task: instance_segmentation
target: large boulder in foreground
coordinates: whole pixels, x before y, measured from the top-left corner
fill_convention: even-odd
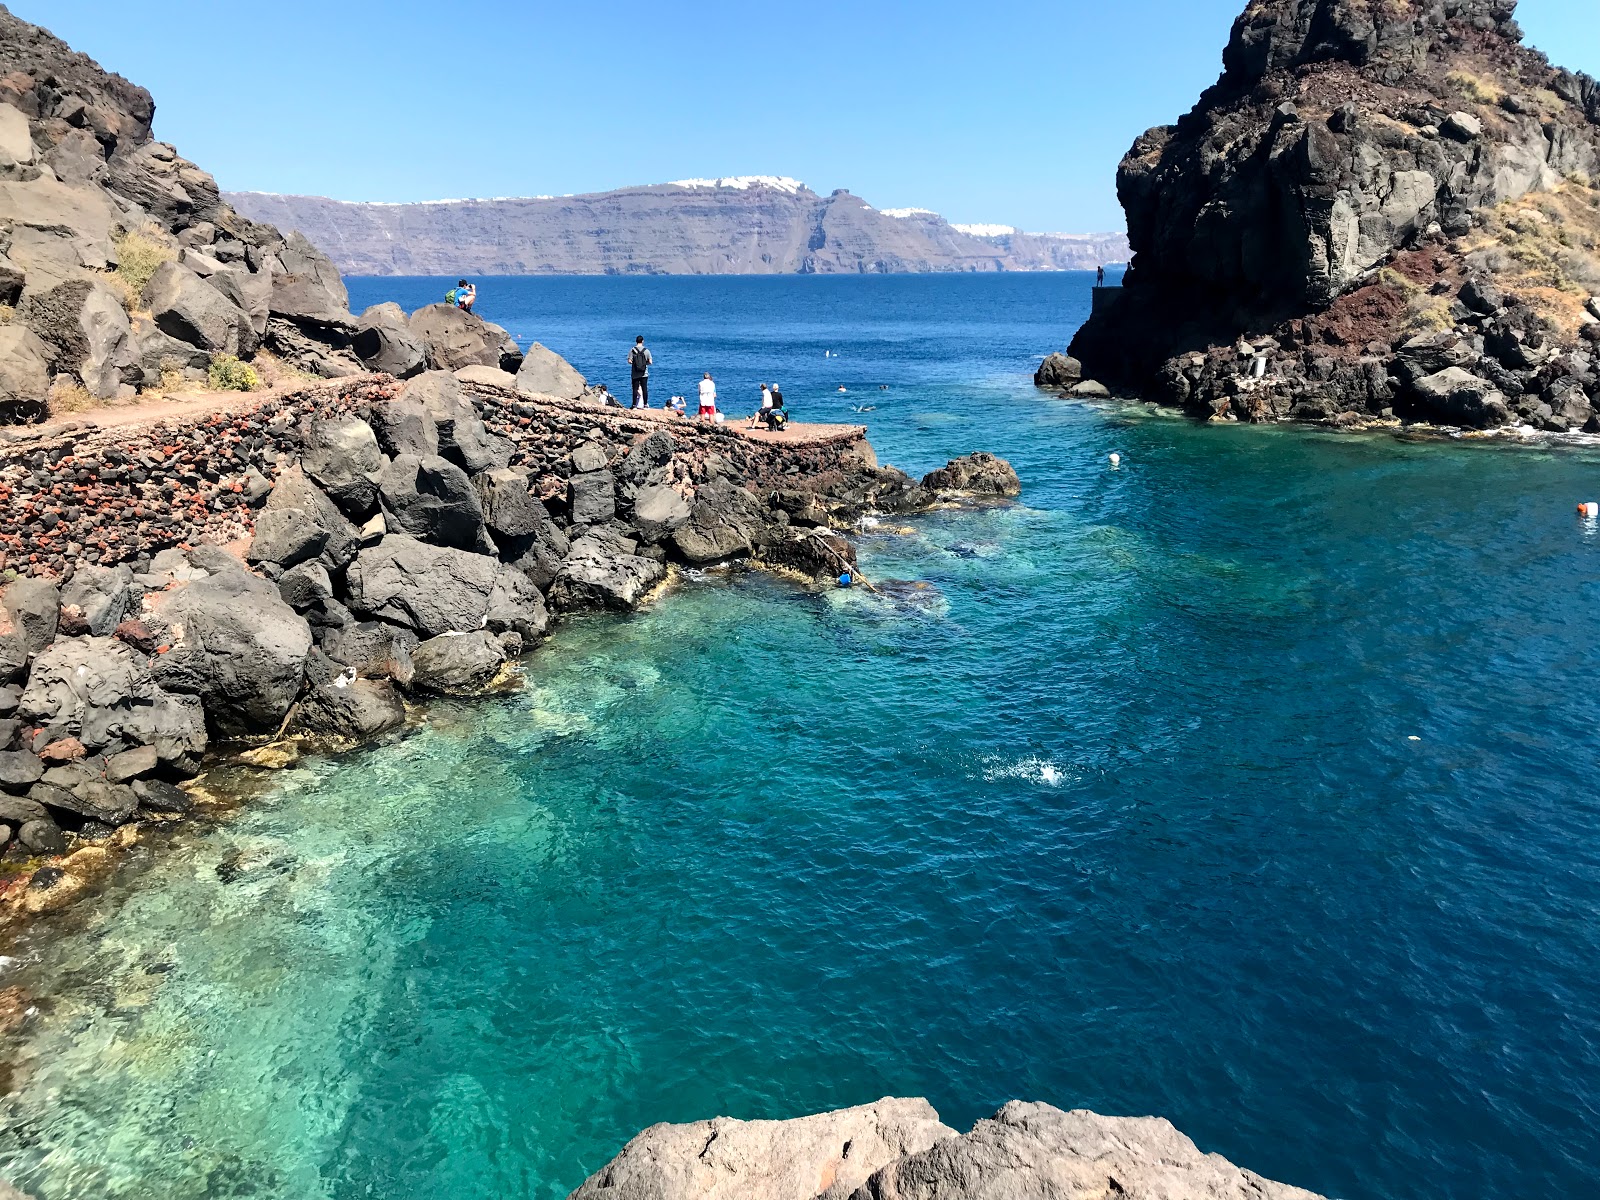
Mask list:
[[[1020,480],[1008,461],[986,452],[979,452],[949,461],[945,467],[937,469],[924,477],[922,487],[932,491],[983,496],[1017,497],[1021,490]]]
[[[146,285],[142,298],[160,330],[171,337],[212,353],[250,356],[257,346],[258,336],[248,314],[236,304],[187,266],[172,260],[159,266]]]
[[[571,1194],[569,1200],[940,1200],[1320,1200],[1311,1192],[1262,1178],[1214,1154],[1203,1154],[1168,1122],[1157,1118],[1113,1118],[1081,1110],[1066,1112],[1045,1104],[1013,1102],[963,1136],[942,1124],[927,1100],[883,1099],[874,1104],[785,1121],[740,1121],[727,1119],[651,1127],[629,1142],[620,1154]]]
[[[9,584],[0,595],[0,685],[22,677],[30,658],[49,645],[56,635],[59,615],[59,591],[54,583],[44,578],[23,577]]]
[[[156,658],[151,671],[164,690],[200,697],[212,729],[225,737],[274,732],[300,692],[306,658],[313,642],[310,627],[280,596],[277,586],[239,567],[148,597],[146,623],[161,626],[170,649]]]
[[[719,1118],[684,1124],[657,1124],[633,1138],[615,1159],[571,1194],[570,1200],[739,1200],[843,1200],[880,1168],[955,1135],[926,1100],[886,1098],[871,1104],[783,1121]]]
[[[1493,384],[1459,367],[1452,366],[1416,381],[1411,388],[1412,397],[1428,416],[1437,421],[1478,429],[1493,428],[1510,423],[1512,416],[1503,395]]]
[[[696,491],[688,517],[673,528],[670,539],[680,555],[691,564],[709,563],[749,555],[772,540],[774,535],[762,503],[753,493],[723,478],[708,480]]]

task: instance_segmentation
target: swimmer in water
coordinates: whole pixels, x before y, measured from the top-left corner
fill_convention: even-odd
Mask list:
[[[848,389],[842,385],[836,390],[840,393],[846,393]]]

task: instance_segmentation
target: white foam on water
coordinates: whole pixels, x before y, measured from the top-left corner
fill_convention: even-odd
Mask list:
[[[990,760],[980,773],[986,782],[997,782],[1007,779],[1018,779],[1055,788],[1071,781],[1075,776],[1064,770],[1052,761],[1036,756],[1029,756],[1024,758],[1009,760],[996,757]]]

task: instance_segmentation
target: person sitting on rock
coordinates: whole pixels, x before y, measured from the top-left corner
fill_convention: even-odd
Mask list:
[[[710,373],[706,372],[698,385],[698,418],[705,420],[715,420],[716,414],[716,390],[714,382]]]
[[[772,405],[771,391],[766,383],[761,383],[760,388],[760,401],[758,410],[751,417],[747,428],[755,429],[765,418]]]
[[[684,397],[680,395],[676,395],[672,397],[670,408],[672,412],[676,415],[681,417],[686,415],[686,401]]]

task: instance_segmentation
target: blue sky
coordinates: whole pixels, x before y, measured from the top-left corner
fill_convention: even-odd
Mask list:
[[[1114,187],[1115,165],[1139,132],[1178,117],[1219,73],[1221,47],[1244,0],[921,0],[917,3],[823,0],[794,4],[617,0],[604,5],[501,0],[445,5],[432,0],[270,0],[265,6],[185,0],[10,0],[12,9],[155,93],[158,135],[217,176],[223,187],[379,200],[574,193],[688,177],[752,174],[794,175],[821,192],[844,186],[879,207],[932,207],[954,221],[1009,223],[1033,230],[1087,231],[1122,227]],[[1563,65],[1600,75],[1600,25],[1593,0],[1524,0],[1518,13],[1531,41]]]

